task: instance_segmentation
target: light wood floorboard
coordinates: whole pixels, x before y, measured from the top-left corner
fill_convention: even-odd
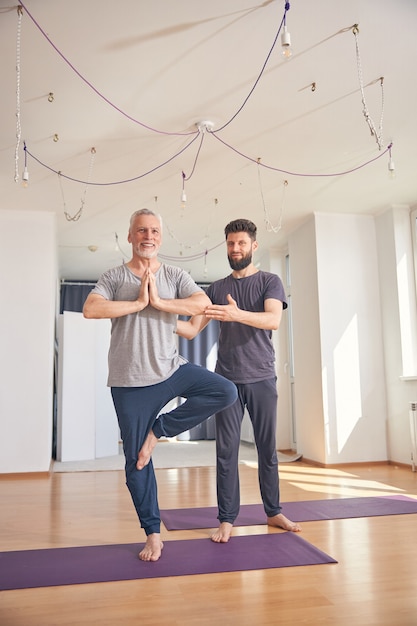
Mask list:
[[[347,626],[417,626],[417,514],[302,523],[302,537],[338,560],[338,564],[219,574],[215,574],[10,591],[0,593],[0,626],[112,626],[116,625],[167,626],[269,626],[318,625]],[[0,551],[39,548],[142,542],[144,538],[136,518],[125,483],[123,471],[96,472],[52,473],[48,476],[0,476]],[[312,467],[302,462],[280,465],[282,501],[396,494],[417,496],[417,474],[407,468],[390,465],[341,466],[336,469]],[[160,507],[167,508],[215,505],[215,468],[157,469]],[[241,466],[242,503],[258,503],[259,499],[256,467]],[[162,530],[162,540],[210,537],[210,530],[176,531]],[[236,534],[257,534],[281,531],[261,526],[234,529]]]

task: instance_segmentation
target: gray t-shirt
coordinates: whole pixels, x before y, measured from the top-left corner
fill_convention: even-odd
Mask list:
[[[169,378],[186,360],[178,354],[176,337],[174,333],[177,321],[177,314],[158,311],[149,305],[141,311],[111,320],[111,338],[108,361],[109,366],[108,387],[141,387],[159,383]],[[100,295],[109,300],[126,301],[137,299],[141,283],[141,279],[130,271],[125,264],[104,272],[91,292]],[[176,267],[162,264],[155,274],[158,293],[161,298],[170,299],[186,298],[201,290],[186,271]]]
[[[220,326],[217,361],[215,371],[237,384],[251,383],[274,378],[276,374],[275,365],[275,354],[272,339],[272,331],[260,329],[236,322],[222,322]],[[228,303],[226,294],[230,294],[240,308],[247,311],[260,312],[264,311],[264,301],[271,298],[282,301],[284,310],[287,306],[285,293],[281,279],[277,275],[267,272],[259,271],[247,277],[238,280],[231,275],[223,279],[214,282],[207,288],[207,293],[213,304],[223,305]]]

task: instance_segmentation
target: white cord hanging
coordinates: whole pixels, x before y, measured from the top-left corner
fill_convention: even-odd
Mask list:
[[[172,239],[174,239],[180,247],[180,255],[182,255],[182,250],[192,250],[201,247],[205,241],[209,238],[210,234],[210,222],[207,225],[206,233],[203,238],[194,244],[186,244],[179,240],[173,231],[168,224],[166,224],[168,232]],[[214,205],[217,206],[218,202],[218,198],[214,198]]]
[[[384,78],[380,77],[381,95],[381,113],[378,131],[369,113],[365,98],[361,60],[359,48],[359,42],[358,38],[359,30],[358,24],[356,24],[352,27],[352,31],[355,37],[357,65],[359,82],[362,98],[363,114],[368,125],[371,133],[375,137],[379,150],[381,150],[384,144],[383,137],[383,126],[384,104]]]
[[[264,197],[261,178],[260,169],[260,157],[257,161],[259,187],[261,196],[264,214],[264,219],[267,232],[272,232],[277,233],[281,230],[283,217],[285,198],[285,192],[288,185],[288,181],[286,180],[283,181],[283,189],[281,205],[280,214],[279,219],[278,226],[273,226],[269,216]]]
[[[17,30],[16,53],[16,136],[15,159],[15,171],[14,180],[17,184],[19,180],[18,162],[19,158],[19,151],[21,140],[21,116],[20,93],[21,65],[21,28],[23,11],[21,6],[17,6],[18,22]]]
[[[96,150],[93,146],[90,151],[91,154],[89,170],[84,192],[81,198],[81,204],[79,210],[72,216],[68,213],[66,209],[66,205],[62,183],[61,178],[61,172],[58,172],[58,178],[60,186],[63,203],[64,209],[64,214],[67,221],[78,221],[81,217],[85,203],[86,199],[86,195],[89,184],[91,177],[96,151]]]

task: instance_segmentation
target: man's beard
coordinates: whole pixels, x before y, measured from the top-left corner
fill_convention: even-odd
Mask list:
[[[228,257],[229,264],[232,270],[237,271],[239,271],[245,269],[252,261],[252,255],[250,252],[248,255],[244,256],[239,260],[233,258],[229,256]]]
[[[158,252],[158,250],[157,249],[153,249],[150,251],[145,250],[147,249],[142,249],[140,245],[138,245],[134,248],[136,253],[139,257],[147,259],[151,259],[157,256]]]

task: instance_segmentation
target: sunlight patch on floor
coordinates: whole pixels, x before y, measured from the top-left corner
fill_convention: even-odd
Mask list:
[[[280,479],[288,482],[302,491],[349,497],[368,496],[379,496],[405,493],[405,490],[384,483],[377,480],[373,480],[361,478],[353,473],[341,470],[301,466],[292,465],[291,467],[286,466],[280,468]],[[343,484],[339,481],[343,478]]]

